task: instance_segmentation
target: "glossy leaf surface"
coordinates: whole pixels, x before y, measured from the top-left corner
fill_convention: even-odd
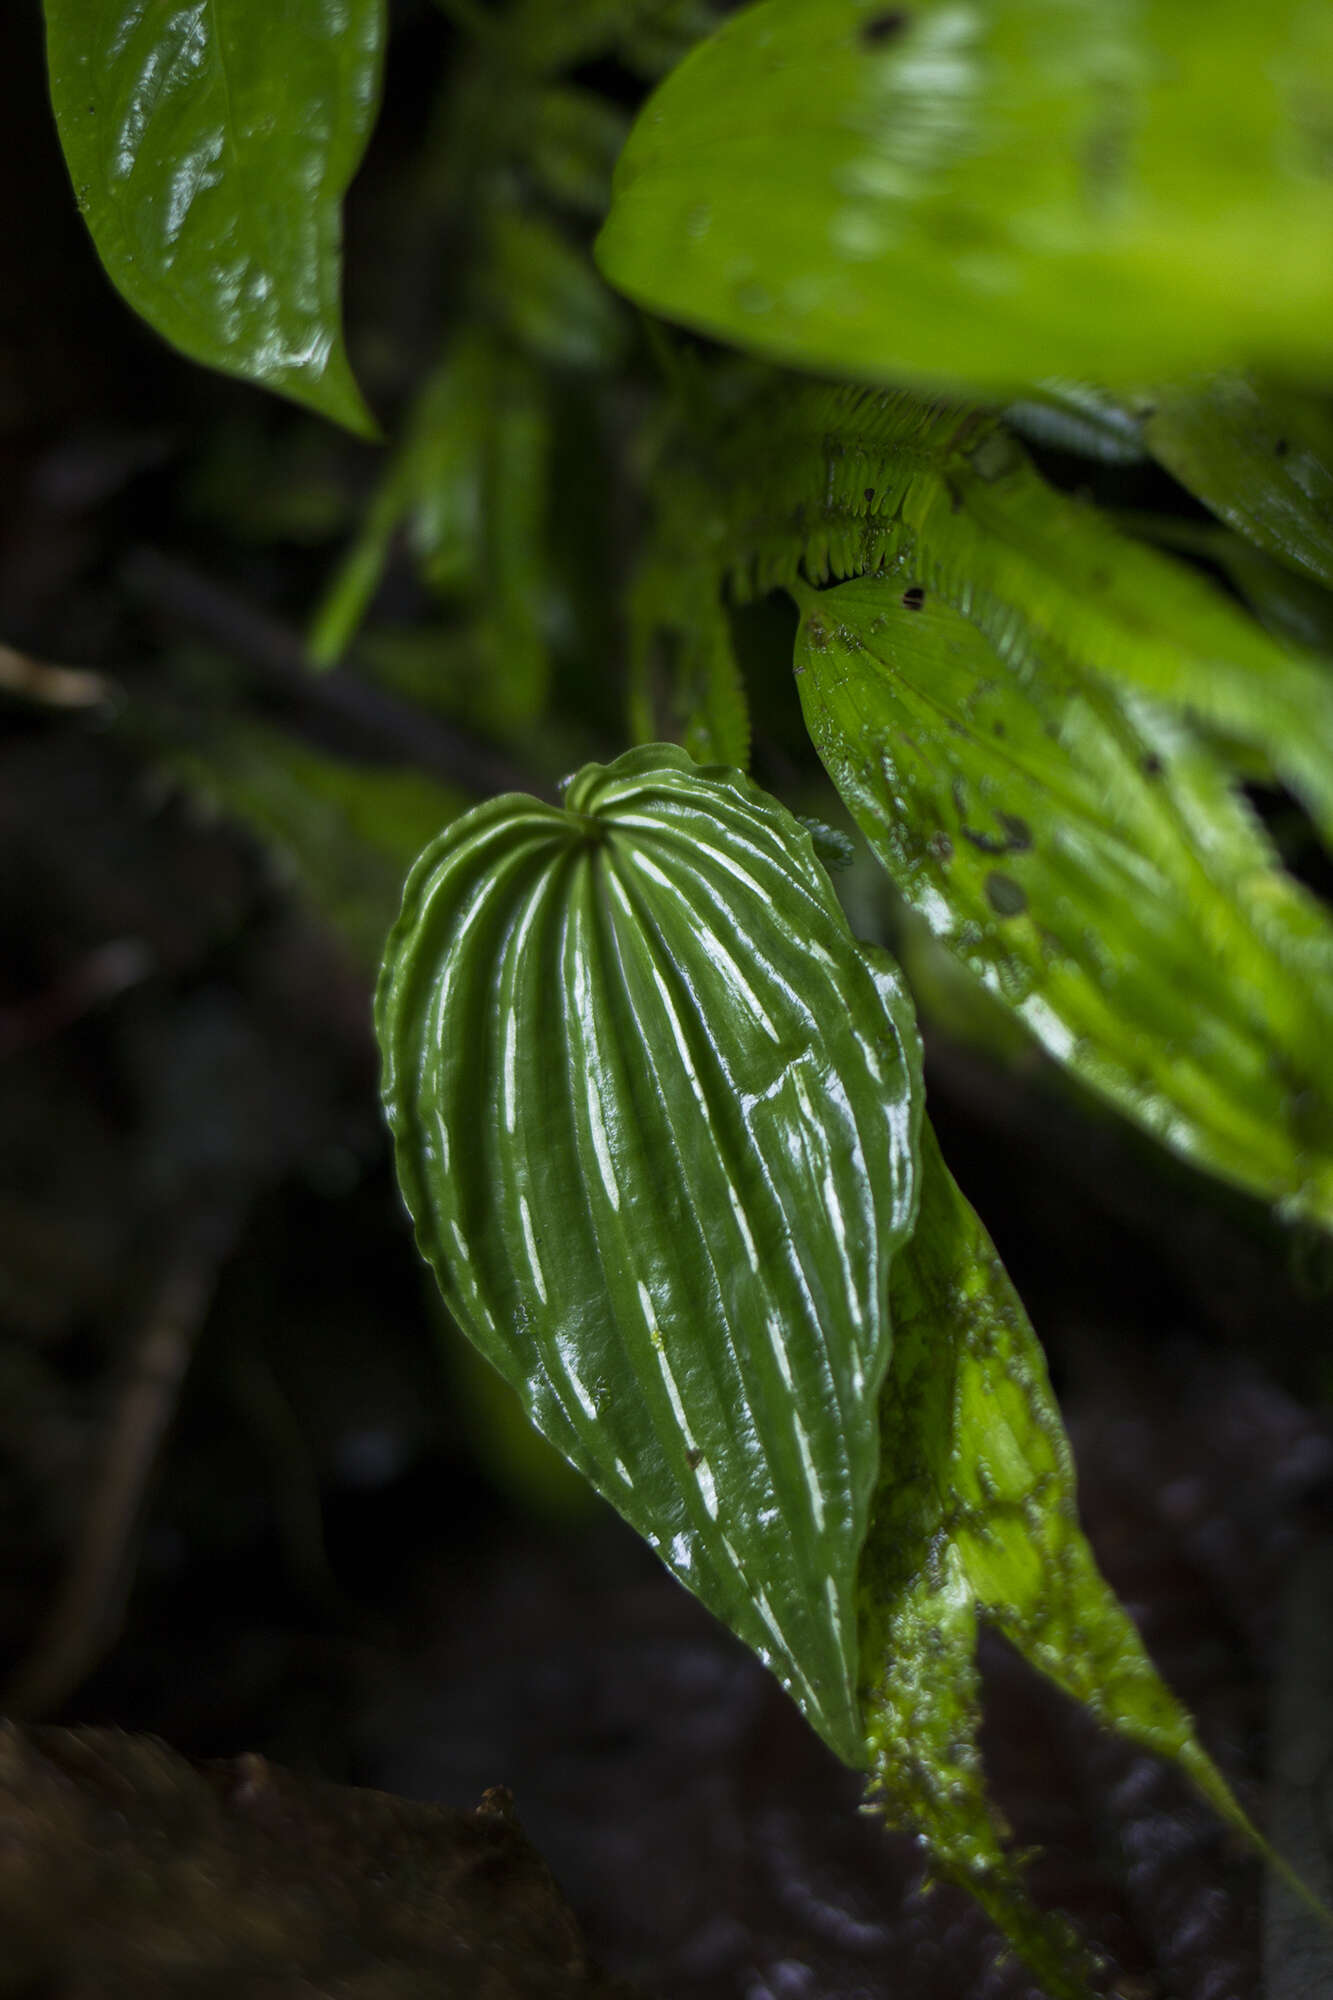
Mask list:
[[[158,332],[191,357],[284,393],[355,429],[374,430],[346,359],[340,323],[340,203],[365,146],[378,98],[385,0],[86,0],[45,0],[51,92],[65,155],[78,200],[107,273],[127,300]]]
[[[860,1573],[866,1714],[874,1750],[872,1789],[886,1818],[924,1838],[934,1871],[970,1889],[1058,2000],[1082,2000],[1102,1987],[1069,1927],[1030,1903],[986,1790],[979,1748],[980,1697],[975,1648],[983,1620],[998,1628],[1030,1662],[1112,1729],[1177,1764],[1228,1821],[1253,1837],[1225,1782],[1196,1739],[1189,1717],[1158,1676],[1128,1616],[1101,1576],[1078,1522],[1070,1452],[1037,1338],[985,1231],[947,1171],[928,1126],[923,1130],[921,1211],[914,1237],[895,1265],[891,1289],[896,1345],[880,1403],[884,1469]]]
[[[1333,928],[1325,911],[1281,871],[1266,838],[1215,759],[1178,717],[1058,658],[1012,623],[1002,649],[982,625],[917,583],[909,566],[820,593],[805,591],[796,665],[807,724],[828,771],[886,868],[932,929],[1054,1056],[1176,1151],[1290,1209],[1333,1225]]]
[[[1247,539],[1297,572],[1326,587],[1333,584],[1333,416],[1317,401],[1233,375],[1159,391],[1143,429],[1148,448],[1176,478]]]
[[[421,1245],[461,1326],[521,1393],[537,1426],[654,1545],[670,1568],[767,1661],[841,1757],[865,1761],[856,1694],[855,1572],[878,1462],[875,1398],[890,1354],[887,1273],[914,1220],[920,1085],[914,1025],[894,970],[855,943],[803,829],[738,772],[699,770],[680,749],[656,746],[583,771],[569,786],[564,811],[511,795],[477,808],[425,853],[409,881],[380,984],[378,1025],[399,1176]]]
[[[901,9],[870,0],[766,0],[737,14],[672,73],[640,116],[617,169],[614,204],[598,252],[609,279],[648,308],[778,359],[875,378],[1015,389],[1047,375],[1122,385],[1233,365],[1284,361],[1329,377],[1333,284],[1333,190],[1326,159],[1333,100],[1333,14],[1299,0],[1218,0],[1201,34],[1193,0],[967,0],[922,0]]]

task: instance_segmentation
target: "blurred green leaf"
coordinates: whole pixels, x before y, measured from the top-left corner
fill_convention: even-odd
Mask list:
[[[1174,1150],[1285,1207],[1333,1227],[1333,926],[1322,907],[1283,874],[1266,838],[1218,763],[1178,716],[1052,653],[1015,615],[998,645],[980,621],[919,586],[909,558],[894,571],[821,593],[804,591],[796,665],[807,723],[829,774],[901,891],[963,962],[1029,1027],[1050,1053]]]
[[[1012,391],[1049,376],[1120,386],[1242,365],[1289,365],[1329,379],[1333,304],[1333,10],[1300,0],[1218,0],[1202,25],[1190,0],[994,0],[986,7],[927,0],[899,9],[871,0],[764,0],[732,17],[670,75],[640,115],[616,171],[614,204],[597,251],[609,279],[646,308],[777,359],[866,377]]]
[[[1320,653],[1333,662],[1333,593],[1239,534],[1221,525],[1169,516],[1127,512],[1115,516],[1122,527],[1160,547],[1198,557],[1221,571],[1253,611],[1266,633],[1298,651]]]
[[[1333,412],[1315,399],[1234,375],[1159,390],[1144,423],[1144,439],[1149,450],[1179,481],[1239,533],[1293,570],[1323,586],[1333,585]]]
[[[743,677],[735,655],[728,618],[715,579],[705,567],[651,558],[635,580],[630,609],[630,731],[635,742],[680,741],[696,763],[748,768],[750,748],[750,717]]]
[[[1104,391],[1082,383],[1048,380],[1034,384],[1024,399],[1005,408],[1005,420],[1032,442],[1114,465],[1139,464],[1149,455],[1143,437],[1142,420],[1133,410]]]
[[[602,217],[610,203],[612,170],[628,130],[625,114],[595,93],[571,84],[546,88],[536,100],[533,121],[527,136],[531,164],[540,184],[549,195],[567,207]]]
[[[531,211],[501,208],[492,221],[488,285],[495,314],[519,347],[549,366],[601,370],[613,366],[623,350],[626,332],[623,306],[608,290],[584,252],[575,246],[554,223]]]
[[[196,742],[167,750],[159,760],[180,779],[249,827],[292,872],[317,909],[342,936],[363,968],[377,968],[398,903],[404,874],[425,841],[437,835],[463,808],[461,797],[421,774],[401,767],[354,764],[317,749],[281,731],[237,718],[227,721],[215,718]]]
[[[378,104],[385,0],[199,0],[171,8],[138,0],[44,0],[52,101],[75,193],[107,273],[127,300],[159,333],[194,359],[260,383],[366,435],[376,429],[350,371],[343,343],[340,307],[340,203],[361,157]]]
[[[913,1221],[920,1087],[915,1026],[894,970],[855,943],[804,830],[738,772],[700,771],[680,748],[654,745],[572,780],[563,812],[514,795],[479,806],[420,858],[387,951],[377,1007],[386,1103],[405,1198],[454,1318],[520,1392],[535,1424],[656,1547],[670,1568],[762,1656],[841,1757],[863,1763],[852,1592],[878,1456],[874,1405],[889,1353],[886,1274]]]
[[[1160,1679],[1125,1611],[1103,1579],[1079,1527],[1070,1452],[1036,1336],[990,1240],[948,1173],[928,1124],[923,1128],[921,1209],[914,1237],[895,1263],[891,1281],[895,1350],[881,1397],[882,1470],[858,1581],[866,1719],[873,1750],[872,1794],[887,1820],[924,1840],[932,1870],[970,1890],[1058,2000],[1080,2000],[1103,1987],[1090,1956],[1066,1923],[1031,1904],[986,1791],[979,1746],[980,1697],[975,1648],[983,1619],[998,1628],[1031,1663],[1116,1732],[1177,1764],[1225,1819],[1251,1839],[1255,1837],[1223,1779],[1198,1742],[1189,1717]]]

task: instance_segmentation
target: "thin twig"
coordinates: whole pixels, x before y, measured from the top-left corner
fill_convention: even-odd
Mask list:
[[[530,775],[484,742],[399,698],[344,667],[317,671],[299,634],[191,566],[152,548],[139,548],[127,558],[123,574],[129,588],[168,622],[198,633],[223,652],[244,663],[307,709],[325,713],[353,726],[371,746],[431,773],[442,781],[482,796],[501,791],[538,789]]]
[[[7,645],[0,644],[0,692],[54,708],[82,709],[113,705],[117,692],[113,684],[103,676],[92,671],[39,661]]]
[[[175,1253],[132,1348],[127,1372],[109,1424],[101,1466],[92,1484],[74,1549],[43,1627],[0,1700],[9,1716],[35,1716],[55,1710],[98,1664],[118,1636],[133,1576],[133,1554],[147,1488],[173,1417],[197,1340],[209,1312],[221,1269],[238,1229],[240,1214],[208,1210],[183,1229]]]

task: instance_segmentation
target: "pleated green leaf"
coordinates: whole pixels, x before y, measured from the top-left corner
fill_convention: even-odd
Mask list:
[[[1058,1059],[1175,1151],[1284,1207],[1333,1226],[1333,926],[1323,908],[1281,871],[1266,837],[1219,763],[1179,715],[1040,646],[1016,615],[998,644],[987,628],[921,585],[909,565],[817,594],[806,589],[795,663],[806,720],[822,760],[880,859],[935,933]]]
[[[651,746],[574,778],[563,811],[514,795],[492,801],[459,820],[417,863],[385,959],[376,1012],[399,1176],[419,1241],[461,1326],[518,1390],[537,1426],[653,1544],[671,1569],[762,1656],[842,1758],[866,1761],[857,1697],[855,1574],[878,1464],[876,1398],[889,1357],[888,1271],[914,1220],[920,1087],[915,1028],[895,971],[856,944],[799,823],[737,772],[699,769],[679,748]]]
[[[365,145],[378,101],[385,0],[189,0],[173,7],[160,0],[45,0],[51,95],[76,197],[108,275],[133,308],[187,356],[281,392],[356,430],[374,432],[345,354],[340,317],[340,206]]]
[[[599,257],[608,279],[649,309],[778,359],[872,378],[1014,389],[1052,375],[1126,386],[1237,365],[1290,364],[1328,379],[1333,362],[1333,183],[1327,164],[1333,113],[1333,11],[1301,0],[1217,0],[1203,28],[1192,0],[991,0],[985,5],[928,0],[893,8],[874,0],[765,0],[739,13],[679,65],[642,112],[620,161]]]
[[[1236,376],[1226,376],[1158,391],[1143,429],[1147,447],[1175,477],[1241,534],[1300,575],[1326,587],[1333,584],[1333,414],[1317,400]]]
[[[1071,1455],[1037,1338],[984,1229],[949,1175],[928,1126],[923,1129],[920,1218],[911,1243],[896,1262],[891,1287],[896,1343],[881,1402],[883,1469],[860,1573],[866,1718],[873,1746],[872,1795],[887,1820],[922,1837],[934,1872],[968,1889],[1006,1933],[1054,2000],[1080,2000],[1104,1987],[1069,1924],[1032,1904],[987,1793],[979,1746],[980,1690],[975,1651],[982,1621],[1000,1630],[1031,1663],[1117,1733],[1176,1763],[1227,1821],[1255,1839],[1227,1785],[1198,1742],[1190,1718],[1157,1674],[1128,1615],[1103,1579],[1078,1523]]]

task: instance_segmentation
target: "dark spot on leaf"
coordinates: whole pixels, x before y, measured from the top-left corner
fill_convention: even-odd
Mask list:
[[[903,608],[913,611],[918,611],[923,608],[925,600],[925,589],[919,585],[913,585],[904,592],[901,599]]]
[[[876,489],[872,486],[864,489],[864,497],[865,501],[868,506],[873,506],[876,495]]]
[[[822,620],[818,615],[811,615],[807,621],[806,631],[809,642],[813,649],[823,652],[828,650],[827,632]]]
[[[1149,752],[1141,759],[1141,768],[1144,775],[1150,778],[1155,778],[1161,775],[1164,768],[1163,760],[1157,753]]]
[[[687,1450],[686,1461],[691,1470],[696,1469],[702,1461],[704,1456],[703,1450],[696,1446]]]
[[[1019,816],[999,810],[996,816],[1002,831],[999,835],[963,825],[960,830],[964,838],[982,852],[995,855],[1029,850],[1033,844],[1031,830],[1027,822]]]
[[[911,11],[905,8],[885,10],[872,16],[861,27],[861,40],[867,46],[881,46],[898,38],[911,23]]]
[[[1003,721],[997,720],[992,724],[992,734],[997,738],[1003,738],[1007,733],[1006,726]]]
[[[1290,448],[1289,441],[1285,438],[1280,438],[1276,440],[1274,448],[1276,455],[1281,458],[1286,456]]]
[[[939,830],[928,841],[929,852],[942,862],[947,862],[952,859],[954,851],[953,841],[945,831]]]
[[[993,870],[986,876],[984,887],[987,898],[993,910],[1002,917],[1010,917],[1022,914],[1028,908],[1028,898],[1021,886],[1009,876]]]

